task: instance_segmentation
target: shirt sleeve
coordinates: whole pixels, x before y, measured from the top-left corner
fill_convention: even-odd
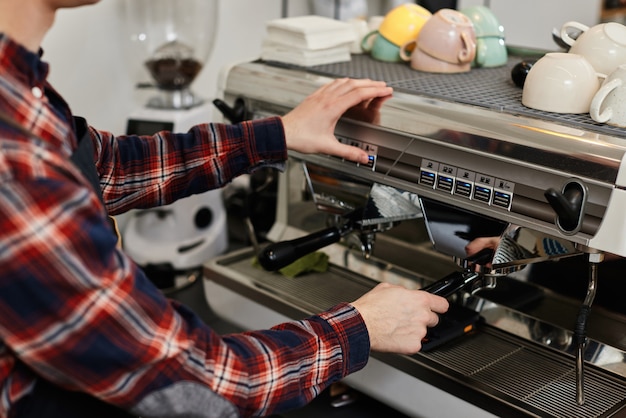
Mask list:
[[[108,132],[91,129],[96,151],[96,165],[100,176],[104,199],[110,214],[115,215],[131,209],[142,209],[165,205],[187,196],[223,186],[239,175],[251,172],[261,167],[282,168],[287,157],[283,125],[279,116],[244,122],[236,125],[218,124],[204,124],[195,126],[185,133],[160,132],[152,136],[139,136],[133,135],[115,136]]]
[[[194,382],[199,392],[210,391],[231,402],[243,416],[262,415],[303,405],[331,383],[365,366],[369,353],[369,337],[361,317],[351,305],[342,304],[322,314],[303,320],[280,325],[270,330],[221,337],[185,307],[166,299],[126,255],[118,250],[97,198],[87,189],[67,180],[45,178],[13,185],[10,199],[0,199],[1,230],[8,243],[0,259],[0,337],[17,357],[38,375],[68,389],[84,391],[104,400],[128,409],[135,408],[142,400],[179,382]],[[172,407],[162,395],[160,409]],[[5,182],[0,191],[5,197],[10,190]]]
[[[100,201],[74,168],[58,155],[45,152],[24,152],[16,147],[16,151],[5,150],[0,187],[0,338],[0,373],[8,377],[14,361],[5,361],[10,357],[26,367],[19,367],[19,373],[32,373],[66,389],[82,391],[143,416],[200,416],[197,410],[184,411],[199,403],[171,401],[171,389],[185,384],[184,396],[197,395],[199,400],[217,396],[242,416],[264,415],[301,406],[323,390],[327,385],[365,366],[369,355],[369,337],[361,317],[351,305],[343,304],[310,318],[280,325],[270,330],[220,336],[191,311],[164,296],[117,246]],[[242,149],[236,152],[246,163],[223,163],[225,180],[248,164],[256,166],[277,161],[284,157],[284,147],[279,145],[279,152],[266,149],[263,141],[246,148],[245,141],[234,140]],[[245,124],[235,129],[251,130],[264,129],[254,124]],[[126,168],[124,173],[129,175],[139,169]],[[147,146],[146,139],[130,138]],[[13,377],[23,382],[30,375]],[[177,144],[180,138],[163,144]],[[219,130],[232,129],[227,127],[212,127]],[[211,129],[211,124],[196,129]],[[269,124],[279,127],[279,120]],[[157,410],[158,414],[143,413]]]

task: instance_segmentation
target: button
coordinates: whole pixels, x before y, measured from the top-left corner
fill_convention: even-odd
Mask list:
[[[32,88],[31,91],[34,96],[39,99],[43,97],[43,91],[38,87],[36,86]]]

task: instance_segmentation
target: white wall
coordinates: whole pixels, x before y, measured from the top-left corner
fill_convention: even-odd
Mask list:
[[[457,8],[461,8],[473,5],[483,4],[491,8],[505,29],[506,41],[508,45],[529,47],[540,49],[556,50],[558,48],[552,39],[552,28],[560,29],[563,24],[569,21],[577,21],[591,27],[600,21],[601,4],[603,0],[525,0],[521,1],[501,0],[458,0]]]
[[[44,57],[51,65],[50,81],[66,98],[75,113],[86,117],[92,125],[118,133],[124,133],[127,115],[134,109],[142,104],[145,93],[138,93],[134,87],[135,80],[130,75],[132,68],[126,60],[124,45],[125,34],[122,7],[122,0],[102,0],[97,5],[59,11],[55,25],[49,33],[43,44],[45,53]],[[281,17],[282,5],[281,0],[219,0],[218,31],[214,50],[208,62],[192,86],[196,93],[209,100],[215,98],[218,72],[224,65],[258,58],[265,30],[265,21]],[[289,13],[302,13],[307,1],[290,1]]]
[[[58,13],[56,22],[43,44],[44,59],[51,64],[50,80],[66,99],[76,114],[85,116],[95,125],[104,129],[117,130],[123,125],[121,118],[131,107],[132,83],[127,74],[123,59],[121,24],[117,17],[118,5],[116,0],[103,0],[100,4],[62,11]]]
[[[75,113],[86,117],[96,127],[119,133],[124,133],[127,115],[145,102],[147,92],[137,92],[124,49],[125,35],[121,0],[102,0],[97,5],[59,11],[55,25],[44,41],[45,58],[51,65],[51,81],[66,98]],[[216,96],[218,76],[222,68],[233,63],[255,59],[259,56],[266,21],[282,16],[282,0],[219,0],[218,31],[214,49],[207,64],[191,87],[196,93],[210,101]],[[599,20],[600,0],[525,0],[521,2],[506,0],[459,0],[459,8],[474,4],[488,4],[504,24],[508,44],[546,49],[555,48],[551,38],[551,30],[570,20],[576,20],[591,26]],[[288,0],[289,16],[295,16],[309,13],[311,0]],[[368,0],[370,14],[383,14],[399,0]]]

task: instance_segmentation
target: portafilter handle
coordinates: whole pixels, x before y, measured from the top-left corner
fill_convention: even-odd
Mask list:
[[[423,288],[424,291],[447,298],[457,292],[464,289],[469,288],[471,293],[482,288],[494,286],[494,280],[493,276],[487,276],[481,273],[485,269],[477,268],[490,261],[493,257],[493,250],[486,248],[469,257],[456,262],[466,270],[458,272],[454,272],[435,282]]]
[[[430,293],[447,298],[448,297],[470,285],[481,277],[477,272],[469,271],[458,272],[454,272],[435,282],[421,289]]]
[[[287,266],[302,257],[328,245],[338,242],[348,231],[341,230],[336,227],[331,227],[297,239],[269,244],[257,256],[259,264],[267,271],[275,271]]]

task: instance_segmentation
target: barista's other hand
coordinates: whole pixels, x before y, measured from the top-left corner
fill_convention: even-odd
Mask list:
[[[386,86],[386,82],[363,79],[349,79],[345,78],[335,80],[321,87],[305,99],[296,107],[282,118],[285,131],[286,143],[288,149],[304,153],[321,153],[333,155],[353,161],[368,163],[368,157],[366,152],[358,148],[339,143],[334,135],[335,126],[342,115],[350,109],[356,106],[363,108],[370,106],[376,109],[380,106],[380,98],[389,97],[392,93],[392,88]]]
[[[371,350],[381,352],[390,352],[402,354],[414,354],[422,348],[422,341],[427,332],[427,328],[437,325],[439,319],[438,314],[445,313],[450,305],[447,299],[419,290],[410,290],[403,287],[386,283],[381,283],[354,302],[352,304],[360,313],[367,327],[370,339]]]
[[[500,241],[500,236],[494,236],[492,237],[480,237],[476,238],[467,244],[465,247],[466,254],[468,257],[476,254],[482,250],[487,249],[495,250],[498,248]]]

